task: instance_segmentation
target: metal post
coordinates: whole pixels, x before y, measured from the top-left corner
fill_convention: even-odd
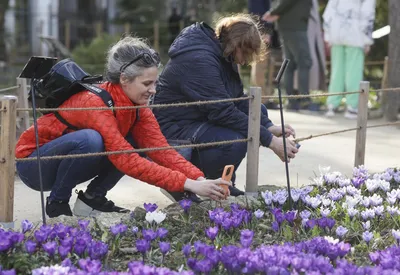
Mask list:
[[[261,112],[261,87],[251,87],[249,95],[251,97],[249,104],[248,136],[249,140],[247,146],[247,163],[246,182],[245,191],[247,195],[253,195],[253,196],[258,194],[258,179],[259,157],[260,136]]]

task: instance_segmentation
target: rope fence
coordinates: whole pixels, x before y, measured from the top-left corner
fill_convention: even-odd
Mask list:
[[[129,150],[113,151],[104,152],[98,153],[76,154],[70,155],[59,155],[43,157],[40,157],[41,160],[55,160],[73,158],[95,157],[102,156],[106,156],[120,154],[140,153],[154,151],[158,151],[174,149],[196,148],[200,148],[216,146],[231,144],[236,143],[241,143],[251,141],[247,138],[245,139],[241,139],[229,140],[217,142],[213,142],[196,144],[172,146],[146,148]],[[35,157],[30,157],[28,158],[16,158],[16,162],[32,161],[36,161],[38,159]],[[0,162],[1,164],[1,159]]]
[[[206,143],[149,148],[84,154],[60,155],[41,157],[42,161],[60,159],[104,156],[176,149],[193,148],[201,148],[243,142],[247,142],[247,166],[245,191],[250,194],[257,193],[258,188],[259,144],[261,116],[261,99],[270,98],[279,98],[279,96],[261,96],[261,87],[251,87],[248,95],[240,98],[166,104],[156,104],[145,106],[98,107],[78,108],[37,108],[36,110],[42,112],[69,111],[106,110],[123,110],[147,108],[185,107],[230,102],[249,101],[248,128],[248,138]],[[25,130],[30,126],[25,122],[29,121],[29,113],[33,108],[28,108],[27,95],[28,86],[26,80],[18,79],[18,85],[4,89],[8,90],[17,89],[17,96],[5,96],[0,102],[1,121],[0,136],[0,178],[5,180],[0,186],[0,222],[13,222],[13,207],[15,166],[15,162],[37,161],[37,157],[19,158],[15,159],[16,123],[21,120],[21,114],[26,113],[22,119],[25,123],[20,130]],[[319,137],[348,132],[356,130],[356,142],[354,166],[364,164],[366,141],[366,129],[396,125],[400,125],[400,122],[395,122],[373,125],[367,125],[368,113],[368,99],[370,91],[369,82],[362,81],[359,91],[336,93],[322,93],[307,95],[291,95],[281,96],[281,98],[300,98],[323,97],[338,95],[360,94],[358,109],[357,127],[329,132],[311,135],[294,139],[295,143]],[[377,92],[400,91],[400,87],[374,90]]]
[[[17,89],[20,87],[18,86],[13,86],[9,87],[0,89],[0,93],[1,93]]]

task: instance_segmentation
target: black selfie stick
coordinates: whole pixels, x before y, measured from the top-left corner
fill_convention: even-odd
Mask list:
[[[284,152],[285,161],[286,173],[287,185],[289,201],[289,208],[292,209],[292,204],[291,191],[289,175],[288,158],[286,148],[287,148],[286,143],[286,137],[284,121],[283,110],[282,98],[281,94],[280,83],[282,77],[286,69],[289,62],[291,62],[287,59],[284,59],[284,60],[278,73],[275,79],[275,81],[278,91],[280,110],[281,123],[283,140]]]
[[[43,185],[42,174],[40,157],[39,144],[39,139],[37,121],[36,103],[35,94],[35,87],[37,80],[33,77],[31,81],[31,87],[30,91],[32,98],[33,119],[34,123],[35,137],[36,143],[37,157],[37,161],[38,165],[40,189],[41,197],[41,202],[42,214],[43,224],[46,224],[45,206],[44,201],[44,194]]]

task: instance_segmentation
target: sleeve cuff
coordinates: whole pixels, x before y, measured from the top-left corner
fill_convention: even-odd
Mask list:
[[[261,145],[265,147],[269,147],[269,146],[271,142],[273,137],[272,133],[269,132],[266,128],[262,127],[261,129],[260,138]]]

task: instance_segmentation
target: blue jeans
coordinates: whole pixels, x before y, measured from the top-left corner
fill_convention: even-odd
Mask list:
[[[109,160],[107,156],[94,157],[72,158],[56,160],[41,160],[43,187],[44,191],[51,191],[50,196],[50,200],[65,201],[69,201],[73,189],[79,184],[94,178],[90,183],[86,192],[96,196],[105,196],[107,191],[111,190],[124,175]],[[62,136],[43,145],[39,148],[40,156],[68,155],[105,152],[102,136],[97,131],[86,129],[70,133]],[[17,171],[21,180],[29,187],[39,192],[40,188],[38,166],[36,161],[17,162]],[[133,138],[130,135],[125,139],[134,146]],[[37,152],[36,150],[28,157],[37,157]]]

